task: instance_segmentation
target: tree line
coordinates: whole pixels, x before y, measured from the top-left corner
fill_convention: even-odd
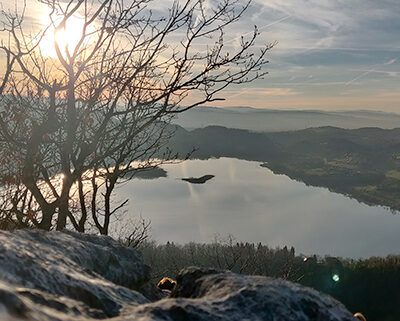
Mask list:
[[[219,238],[210,243],[190,243],[183,245],[173,243],[159,244],[146,240],[137,246],[142,252],[146,263],[150,265],[152,270],[152,281],[155,283],[163,277],[175,277],[180,270],[188,266],[195,266],[225,270],[248,275],[259,275],[284,279],[302,284],[328,294],[339,300],[352,312],[362,312],[368,320],[393,321],[400,319],[400,309],[398,303],[400,299],[400,294],[398,290],[400,286],[400,256],[376,257],[358,260],[328,257],[296,255],[293,247],[274,248],[261,244],[237,242],[231,237],[223,239]]]

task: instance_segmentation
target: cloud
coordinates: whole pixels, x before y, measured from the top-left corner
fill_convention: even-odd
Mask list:
[[[368,72],[369,73],[373,73],[385,75],[391,77],[396,77],[400,76],[400,71],[390,71],[374,69],[366,70],[362,70],[356,69],[355,71],[364,73]]]
[[[234,91],[230,90],[231,94],[229,97],[230,100],[244,95],[248,97],[277,96],[293,96],[298,95],[301,93],[289,88],[242,88],[244,89]]]
[[[334,106],[350,108],[372,108],[384,110],[398,105],[395,99],[398,95],[390,93],[396,91],[393,77],[400,77],[400,7],[397,0],[254,0],[242,18],[225,30],[225,50],[230,50],[238,45],[238,39],[243,35],[250,38],[256,24],[261,33],[255,49],[276,40],[278,44],[268,54],[269,63],[266,67],[269,75],[251,85],[257,88],[235,87],[238,89],[225,91],[221,96],[229,98],[225,104],[235,105],[239,104],[280,108],[294,106],[316,108],[330,108]],[[173,0],[149,2],[156,16],[167,15]],[[203,50],[214,43],[216,39],[204,39],[204,43],[197,43],[193,50]],[[177,44],[185,34],[178,31],[168,40]],[[37,11],[35,6],[36,0],[28,0],[28,8],[30,12]],[[205,0],[206,9],[216,5],[215,1]]]
[[[350,1],[342,0],[254,0],[257,11],[262,12],[262,16],[253,14],[254,21],[261,25],[268,21],[272,21],[281,16],[291,16],[289,20],[275,28],[273,33],[280,36],[279,42],[286,47],[302,47],[319,49],[348,47],[353,48],[390,48],[395,44],[399,43],[398,31],[400,27],[400,22],[398,18],[400,13],[400,8],[396,0],[385,0],[381,1],[371,0],[354,0]]]
[[[388,61],[385,63],[383,64],[386,65],[391,65],[395,63],[396,61],[397,63],[398,58],[393,58],[395,59],[392,59]]]

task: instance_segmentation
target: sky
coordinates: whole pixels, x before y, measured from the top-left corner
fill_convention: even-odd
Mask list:
[[[264,41],[278,41],[276,47],[271,50],[269,57],[270,63],[267,67],[269,74],[265,79],[254,83],[236,93],[232,91],[228,105],[243,105],[268,108],[341,110],[368,109],[400,113],[400,3],[396,0],[307,0],[255,0],[245,20],[259,26]]]
[[[269,74],[265,77],[250,84],[228,88],[222,95],[227,99],[223,102],[217,102],[217,106],[248,106],[260,108],[283,109],[353,110],[366,109],[400,113],[400,3],[395,0],[254,0],[241,20],[229,28],[229,32],[225,34],[225,42],[227,47],[236,45],[240,35],[250,32],[256,24],[261,32],[258,45],[278,41],[267,57],[269,64],[265,67]],[[155,1],[157,10],[166,11],[170,6],[171,0]],[[28,6],[33,6],[35,1],[28,0]],[[29,12],[37,12],[31,7]]]

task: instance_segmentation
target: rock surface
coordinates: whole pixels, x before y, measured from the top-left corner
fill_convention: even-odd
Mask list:
[[[260,320],[269,321],[355,321],[353,315],[339,302],[314,290],[284,280],[255,276],[247,276],[226,272],[220,272],[213,270],[203,270],[195,268],[188,268],[181,272],[177,279],[177,286],[169,298],[157,302],[136,307],[132,312],[135,318],[128,318],[120,320],[199,320],[221,320],[232,321],[247,320],[256,321]]]
[[[52,315],[58,315],[58,311],[65,315],[60,320],[65,319],[70,315],[72,320],[79,316],[85,316],[93,318],[103,318],[117,316],[124,306],[150,302],[141,294],[132,290],[139,287],[147,281],[149,274],[149,268],[144,264],[140,254],[136,250],[124,247],[108,237],[100,237],[69,232],[16,231],[12,233],[8,232],[0,232],[0,303],[4,307],[0,311],[0,317],[6,308],[12,315],[23,319],[32,320],[59,320]]]
[[[67,321],[94,320],[98,319],[118,321],[195,320],[224,320],[319,321],[354,321],[352,314],[339,302],[318,292],[286,281],[262,277],[237,275],[229,272],[191,268],[182,271],[177,279],[178,284],[168,298],[152,302],[134,289],[148,288],[145,292],[150,293],[153,289],[146,284],[149,270],[136,250],[120,246],[110,238],[66,232],[19,231],[12,233],[0,231],[0,321],[28,320],[33,321]]]

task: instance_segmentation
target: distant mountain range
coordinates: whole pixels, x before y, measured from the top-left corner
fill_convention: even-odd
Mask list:
[[[178,115],[174,123],[181,126],[186,129],[203,128],[212,125],[214,125],[260,132],[273,132],[299,130],[314,127],[332,126],[347,129],[354,129],[368,127],[377,127],[385,129],[400,128],[400,115],[398,114],[375,111],[332,111],[332,112],[313,110],[314,111],[302,110],[278,110],[260,109],[248,107],[233,107],[227,108],[205,107],[198,107]]]

